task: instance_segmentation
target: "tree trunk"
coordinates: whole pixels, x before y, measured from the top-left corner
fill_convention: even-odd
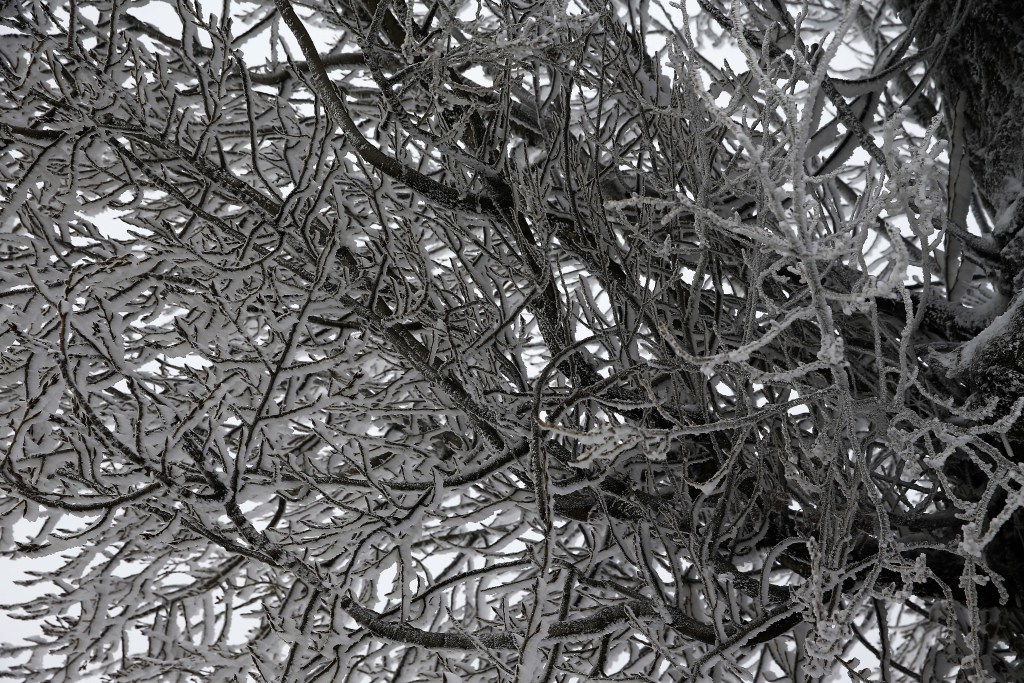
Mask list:
[[[1024,270],[1024,137],[1024,6],[1017,0],[894,0],[893,4],[909,26],[919,13],[916,39],[921,50],[934,46],[928,68],[942,98],[942,106],[951,138],[960,128],[965,156],[978,196],[992,220],[992,235],[1002,260],[995,265],[997,286],[1003,285],[1006,295],[1017,295],[1024,285],[1020,275]],[[1010,600],[994,614],[1014,650],[1024,653],[1024,515],[1019,509],[1006,523],[984,554],[987,564],[1005,578]],[[999,396],[999,410],[1004,414],[1024,391],[1023,383],[1015,381],[1024,370],[1021,307],[1011,308],[1017,318],[1004,332],[985,345],[985,352],[976,358],[969,373],[972,387],[981,396]],[[947,475],[966,486],[983,481],[988,475],[965,460],[947,468]],[[1013,446],[1009,458],[1019,462],[1024,449],[1024,434],[1018,429],[1010,431],[1006,442]],[[992,518],[1002,512],[1005,500],[994,500],[989,507]]]
[[[895,0],[893,4],[909,24],[917,12],[921,13],[916,37],[920,48],[936,47],[929,65],[942,97],[947,120],[951,118],[958,106],[962,106],[967,157],[975,182],[994,217],[997,237],[1005,247],[1020,229],[1024,220],[1024,204],[1018,201],[1024,192],[1024,93],[1021,76],[1024,65],[1024,14],[1018,0]]]

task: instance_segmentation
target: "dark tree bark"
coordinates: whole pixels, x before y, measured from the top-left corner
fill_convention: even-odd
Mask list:
[[[962,117],[964,141],[971,174],[994,224],[995,236],[1001,251],[1013,291],[1021,289],[1012,279],[1024,267],[1024,248],[1018,235],[1024,224],[1024,98],[1024,11],[1017,0],[893,0],[893,4],[908,23],[916,22],[916,40],[920,48],[932,47],[928,60],[932,80],[940,94],[947,123]]]
[[[1009,297],[1017,296],[1024,287],[1024,126],[1024,6],[1016,0],[893,0],[893,5],[908,24],[915,27],[918,48],[931,48],[927,63],[945,115],[947,136],[954,145],[961,144],[976,196],[993,229],[991,237],[998,252],[982,259],[996,287]],[[1024,316],[1019,308],[1011,311],[1013,320],[973,358],[970,369],[965,373],[977,397],[997,399],[997,411],[1005,411],[1024,394]],[[990,585],[983,593],[983,601],[1002,615],[995,621],[1019,654],[1024,653],[1024,511],[1016,510],[984,554],[990,566],[1006,579],[1009,598],[1006,602]],[[948,475],[966,489],[984,490],[988,474],[967,459],[959,456],[946,466]],[[1006,452],[1015,463],[1024,462],[1024,430],[1012,429],[1004,443],[992,443],[992,447]],[[1007,500],[1002,494],[989,503],[991,518],[1003,511]]]

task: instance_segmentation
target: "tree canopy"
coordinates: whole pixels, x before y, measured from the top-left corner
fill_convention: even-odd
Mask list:
[[[111,681],[515,681],[1016,681],[1024,677],[1024,431],[1017,425],[1024,402],[1022,281],[1024,26],[1012,1],[652,0],[222,0],[37,0],[0,7],[0,549],[12,558],[59,557],[56,568],[32,576],[46,597],[6,608],[39,633],[2,649],[7,676],[31,683],[103,677]]]

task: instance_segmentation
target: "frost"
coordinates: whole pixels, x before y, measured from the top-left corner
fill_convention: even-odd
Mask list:
[[[956,98],[944,69],[962,55],[996,55],[1018,73],[1011,50],[963,49],[956,31],[926,40],[939,26],[974,32],[975,3],[947,22],[945,2],[897,22],[890,8],[826,0],[799,7],[779,2],[439,3],[148,2],[5,3],[0,57],[0,548],[8,559],[49,563],[5,594],[28,639],[2,652],[6,677],[33,683],[76,680],[491,683],[596,680],[736,681],[881,679],[1020,678],[1022,473],[1024,368],[1018,360],[1017,242],[1008,238],[1021,193],[1016,165],[986,168],[975,104],[999,108],[1000,96]],[[985,120],[1010,141],[1019,106]],[[906,73],[921,87],[904,110]]]
[[[985,329],[964,345],[957,350],[954,370],[959,372],[970,368],[977,353],[1009,332],[1012,326],[1017,323],[1018,313],[1024,297],[1017,296],[1012,301],[1007,309],[988,324]]]

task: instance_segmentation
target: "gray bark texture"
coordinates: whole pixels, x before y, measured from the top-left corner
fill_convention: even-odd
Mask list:
[[[928,60],[932,78],[941,94],[947,121],[955,116],[958,108],[962,106],[967,154],[974,179],[997,222],[997,235],[1005,249],[1024,225],[1024,172],[1024,8],[1018,0],[894,0],[893,5],[909,24],[920,13],[915,37],[920,48],[932,46],[934,51]],[[1012,254],[1020,267],[1020,247],[1015,247]]]
[[[952,135],[960,116],[968,165],[978,196],[992,220],[992,238],[1000,253],[991,255],[987,262],[997,287],[1009,296],[1019,296],[1023,285],[1020,275],[1024,272],[1024,4],[1016,0],[893,0],[893,6],[908,24],[916,23],[916,40],[919,48],[933,47],[928,62],[929,72],[942,102],[948,135]],[[1024,318],[1019,307],[1012,311],[1013,320],[974,357],[968,377],[970,386],[980,396],[997,397],[999,409],[1005,410],[1024,393]],[[990,565],[1008,579],[1009,601],[1003,603],[991,594],[991,604],[1003,611],[1009,635],[1019,653],[1024,642],[1024,512],[1017,510],[985,553]],[[987,479],[985,472],[960,457],[949,463],[947,473],[968,489]],[[1006,438],[1017,463],[1024,463],[1024,432],[1019,427],[1010,431]],[[1006,499],[999,497],[989,503],[994,515],[1003,506]]]

